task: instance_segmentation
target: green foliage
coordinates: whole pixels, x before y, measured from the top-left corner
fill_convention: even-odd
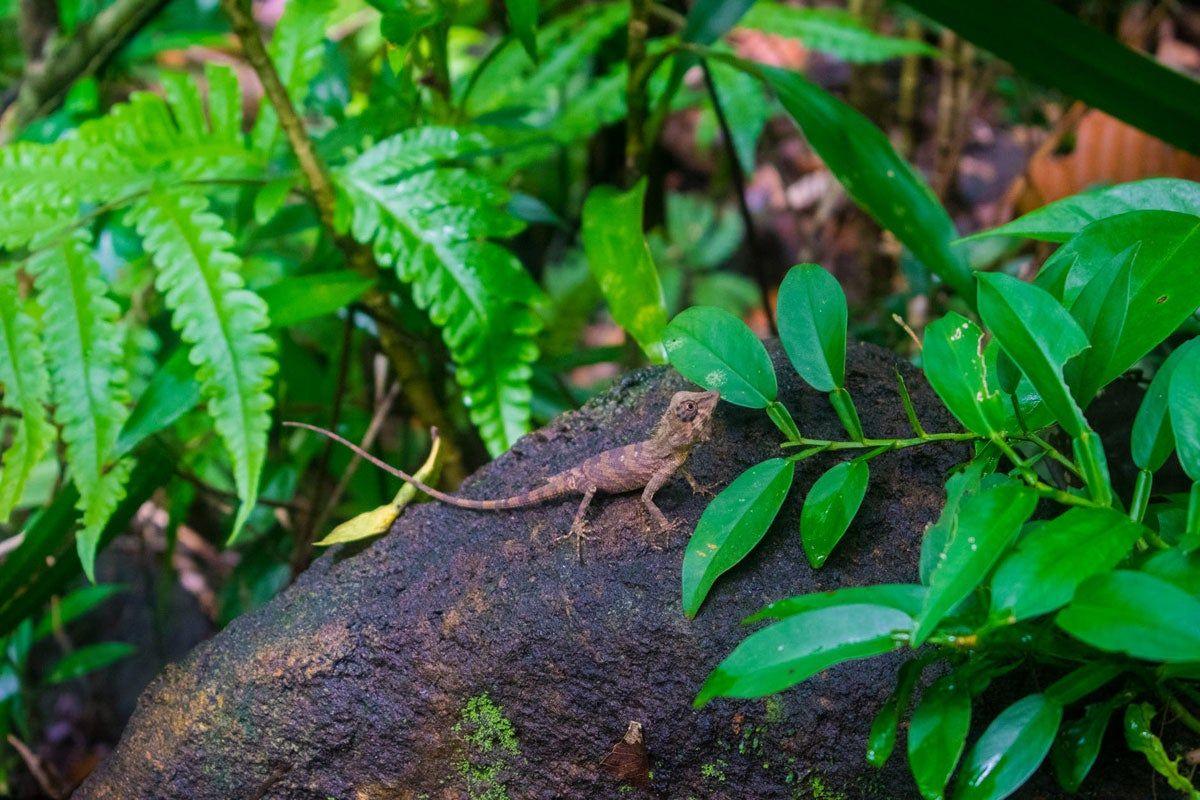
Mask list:
[[[1119,570],[1093,576],[1079,586],[1073,599],[1056,617],[1057,624],[1076,638],[1102,650],[1126,653],[1134,657],[1171,663],[1200,661],[1200,631],[1195,624],[1200,618],[1200,599],[1166,581],[1144,573],[1127,570]]]
[[[907,741],[907,752],[909,764],[921,796],[927,800],[940,800],[947,784],[964,751],[971,718],[971,697],[960,677],[953,674],[935,680],[925,691],[911,718]]]
[[[821,567],[849,526],[864,498],[869,480],[869,470],[867,462],[855,460],[837,464],[818,478],[806,496],[801,514],[800,527],[803,546],[813,568]]]
[[[291,0],[285,6],[270,43],[269,52],[283,86],[296,105],[302,103],[308,86],[320,69],[327,20],[335,5],[334,0]],[[264,104],[250,134],[255,151],[271,154],[278,144],[281,136],[278,114],[270,104]]]
[[[31,472],[49,448],[55,437],[54,428],[50,425],[46,408],[50,394],[50,382],[35,321],[24,307],[11,274],[0,275],[0,358],[0,383],[4,388],[2,399],[4,407],[20,414],[13,437],[4,453],[0,478],[0,520],[7,520],[18,501]]]
[[[807,48],[829,54],[852,63],[869,63],[883,61],[906,55],[936,56],[938,51],[921,41],[888,37],[871,30],[852,14],[835,8],[810,8],[793,6],[767,0],[759,0],[745,14],[737,24],[742,27],[754,29],[778,36],[799,39]]]
[[[681,312],[668,325],[664,335],[664,344],[671,364],[683,375],[706,389],[718,391],[725,401],[751,408],[765,408],[775,400],[777,389],[776,375],[765,347],[741,321],[728,312],[711,307],[694,307]]]
[[[1062,718],[1063,708],[1045,695],[1036,694],[1025,697],[1007,708],[991,722],[966,757],[956,785],[955,797],[965,800],[1000,800],[1012,794],[1030,777],[1048,754]]]
[[[1160,738],[1153,733],[1151,725],[1155,712],[1153,707],[1149,703],[1129,704],[1126,710],[1124,720],[1125,740],[1132,751],[1143,753],[1152,768],[1166,778],[1169,786],[1184,794],[1191,800],[1200,799],[1200,792],[1195,788],[1190,779],[1182,774],[1179,767],[1179,759],[1170,758]]]

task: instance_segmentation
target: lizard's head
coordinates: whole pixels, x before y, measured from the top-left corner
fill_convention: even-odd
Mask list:
[[[658,433],[672,449],[686,450],[708,437],[713,414],[719,399],[719,394],[714,391],[697,392],[681,391],[674,394],[660,423]]]

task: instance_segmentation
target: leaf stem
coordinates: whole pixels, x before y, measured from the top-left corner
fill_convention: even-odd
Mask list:
[[[1158,685],[1158,691],[1160,696],[1183,724],[1195,732],[1200,734],[1200,719],[1184,706],[1177,696],[1163,685]]]
[[[1140,523],[1144,518],[1151,492],[1153,479],[1153,472],[1142,467],[1137,476],[1129,509],[1129,518]]]
[[[984,438],[975,434],[966,432],[962,433],[941,433],[927,434],[921,437],[901,438],[864,438],[859,440],[845,441],[814,439],[803,437],[796,437],[780,445],[785,448],[801,447],[806,448],[816,448],[822,451],[835,451],[883,448],[894,450],[940,442],[965,442]],[[797,456],[792,456],[792,460],[798,460]]]

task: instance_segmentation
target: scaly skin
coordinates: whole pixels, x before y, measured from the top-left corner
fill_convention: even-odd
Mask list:
[[[642,490],[641,501],[661,531],[674,527],[654,502],[654,495],[675,473],[681,471],[694,492],[706,492],[683,466],[693,448],[709,436],[712,418],[719,396],[716,392],[681,392],[674,394],[666,410],[648,439],[590,457],[571,469],[549,476],[544,485],[508,498],[479,500],[450,495],[433,488],[416,478],[378,459],[347,440],[326,430],[305,423],[285,422],[289,426],[305,428],[322,434],[348,447],[366,460],[442,502],[465,509],[493,511],[527,507],[571,494],[583,495],[570,530],[562,539],[574,535],[578,554],[586,529],[585,514],[596,493],[616,494]]]

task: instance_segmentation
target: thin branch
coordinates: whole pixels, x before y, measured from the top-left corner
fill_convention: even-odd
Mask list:
[[[380,270],[369,248],[338,232],[334,223],[335,197],[332,181],[316,151],[266,49],[250,10],[249,0],[222,0],[222,5],[240,42],[246,59],[260,80],[267,98],[274,108],[293,152],[310,188],[319,218],[345,256],[349,266],[367,278],[376,279]],[[424,422],[443,431],[444,475],[449,484],[457,485],[464,476],[462,448],[451,434],[454,430],[416,357],[392,330],[381,326],[379,333],[380,347],[392,364],[410,407]],[[375,317],[391,317],[395,311],[383,290],[372,286],[363,296],[362,303]]]
[[[644,172],[647,147],[647,120],[649,113],[648,75],[643,75],[647,61],[647,38],[649,30],[650,0],[631,0],[629,20],[627,30],[627,45],[626,60],[628,69],[626,89],[627,99],[625,168],[625,181],[627,186],[632,185]]]

